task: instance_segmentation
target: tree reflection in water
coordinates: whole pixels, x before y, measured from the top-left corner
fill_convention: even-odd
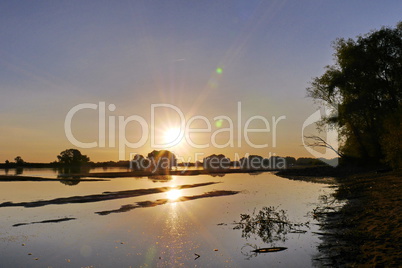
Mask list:
[[[80,183],[81,182],[81,178],[80,177],[72,176],[70,177],[58,176],[58,179],[60,179],[60,183],[65,184],[63,185],[74,186]]]
[[[152,182],[156,183],[157,182],[168,182],[172,180],[172,176],[170,175],[151,175],[153,176],[148,176],[148,180],[149,178]]]
[[[276,242],[285,242],[287,239],[287,234],[292,233],[304,233],[308,231],[299,228],[309,228],[309,222],[301,223],[293,223],[289,221],[286,211],[270,206],[268,207],[264,207],[256,213],[255,209],[252,214],[240,214],[240,221],[235,223],[235,227],[232,229],[237,229],[242,231],[242,237],[248,239],[254,237],[255,239],[260,238],[265,243],[270,244],[271,247],[274,247]],[[258,250],[257,245],[246,244],[242,249],[242,252],[248,259],[255,256],[259,253],[268,252],[275,252],[268,250]],[[244,252],[243,249],[250,246],[253,250]]]

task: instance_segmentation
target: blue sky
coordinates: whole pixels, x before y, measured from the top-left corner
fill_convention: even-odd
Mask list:
[[[64,121],[69,109],[81,103],[96,103],[103,102],[116,104],[115,116],[138,114],[149,121],[151,103],[169,103],[181,109],[186,116],[202,115],[211,118],[219,115],[236,116],[237,102],[241,102],[244,116],[260,115],[267,117],[286,115],[278,130],[278,147],[259,150],[245,147],[205,150],[209,153],[221,152],[230,156],[235,152],[266,155],[270,152],[281,155],[310,156],[301,145],[301,127],[305,119],[317,109],[311,100],[305,98],[305,89],[312,77],[322,75],[325,65],[333,64],[331,43],[338,37],[352,38],[383,26],[395,26],[402,18],[402,2],[398,1],[1,1],[0,6],[0,121],[2,132],[0,139],[0,161],[11,160],[18,154],[30,162],[53,161],[61,150],[72,147],[64,132]],[[97,140],[97,113],[88,111],[74,120],[74,133],[84,141]],[[118,154],[116,148],[82,149],[95,161],[117,160]],[[137,150],[145,155],[151,149],[148,145]],[[223,69],[222,75],[215,72],[218,67]],[[256,141],[268,138],[255,136]],[[189,150],[182,149],[182,153],[188,155]]]

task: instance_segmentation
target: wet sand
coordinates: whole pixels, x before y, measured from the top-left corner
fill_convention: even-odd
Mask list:
[[[347,252],[345,259],[346,263],[356,266],[389,267],[402,267],[402,173],[393,173],[367,173],[339,179],[341,184],[336,196],[339,199],[344,199],[348,200],[348,204],[341,209],[340,213],[341,217],[330,224],[337,224],[342,228],[339,233],[341,238],[346,242],[344,246],[340,248],[341,252]]]
[[[286,173],[294,178],[298,176],[301,180],[304,176],[318,175],[318,177],[335,176],[339,187],[334,197],[337,200],[346,202],[346,205],[339,209],[332,210],[325,207],[319,208],[318,218],[322,226],[322,242],[319,248],[321,254],[315,257],[316,266],[349,267],[402,267],[402,172],[388,172],[381,170],[364,172],[360,169],[353,169],[355,175],[347,175],[352,170],[339,168],[329,168],[320,171],[315,170],[280,172],[282,176],[286,177]]]

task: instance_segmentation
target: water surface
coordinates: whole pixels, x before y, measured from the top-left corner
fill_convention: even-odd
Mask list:
[[[23,202],[29,203],[40,200],[52,200],[63,197],[84,196],[130,190],[193,185],[210,182],[215,183],[168,192],[161,192],[111,200],[73,204],[51,204],[38,207],[10,206],[0,207],[0,249],[2,253],[0,259],[3,267],[78,267],[85,266],[106,267],[137,267],[141,266],[158,267],[177,266],[192,267],[196,266],[229,267],[310,267],[312,256],[316,254],[319,238],[313,234],[318,228],[307,214],[312,211],[320,195],[333,191],[324,184],[290,180],[278,177],[271,173],[264,173],[259,175],[239,174],[229,174],[223,177],[201,176],[181,176],[146,178],[119,178],[98,182],[80,182],[72,187],[58,182],[0,182],[0,203],[4,204]],[[273,243],[266,243],[257,235],[252,235],[247,239],[242,236],[242,230],[233,230],[234,222],[240,221],[240,214],[250,214],[263,208],[265,206],[272,206],[285,210],[290,221],[299,223],[310,221],[310,229],[305,229],[308,233],[288,233],[284,241],[280,240]],[[123,212],[118,212],[102,215],[95,213],[102,211],[115,211],[124,206],[134,206],[145,201],[149,204],[161,199],[201,196],[205,193],[222,190],[240,192],[232,195],[201,198],[179,202],[172,201],[149,207],[139,207]],[[288,247],[287,250],[275,253],[251,254],[252,247],[269,247],[272,246]],[[54,223],[48,220],[61,220]]]

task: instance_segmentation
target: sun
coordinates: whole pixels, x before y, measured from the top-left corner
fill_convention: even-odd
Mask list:
[[[174,146],[180,143],[181,141],[180,135],[181,133],[180,128],[174,127],[172,128],[170,128],[165,131],[163,137],[164,135],[164,143],[169,145]]]

